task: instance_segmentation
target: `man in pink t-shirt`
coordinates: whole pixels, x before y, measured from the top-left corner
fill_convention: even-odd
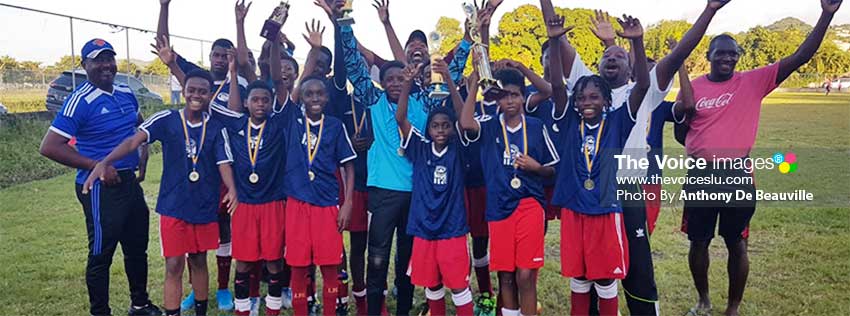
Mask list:
[[[692,81],[695,104],[689,119],[689,129],[685,141],[687,153],[691,156],[713,161],[719,158],[747,158],[755,142],[762,100],[802,65],[808,62],[817,51],[832,20],[843,0],[820,0],[822,9],[820,18],[812,31],[794,54],[771,65],[744,72],[734,71],[742,51],[734,38],[728,35],[719,35],[712,39],[707,56],[711,64],[711,70],[709,74]],[[686,200],[684,208],[683,229],[687,232],[690,242],[689,265],[699,296],[698,304],[687,315],[706,315],[711,313],[708,278],[709,257],[708,248],[713,238],[719,216],[719,234],[724,238],[729,254],[729,296],[724,315],[738,315],[749,270],[747,251],[747,228],[755,210],[756,201],[700,201]],[[725,193],[744,190],[754,194],[755,186],[751,183],[742,185],[718,184],[686,184],[683,189],[688,193]],[[722,180],[727,177],[752,178],[752,170],[737,169],[732,167],[710,168],[688,170],[688,178],[712,176]]]

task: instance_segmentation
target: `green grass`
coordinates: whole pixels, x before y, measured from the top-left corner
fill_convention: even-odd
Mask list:
[[[752,222],[750,244],[751,271],[742,309],[742,315],[847,315],[850,311],[850,284],[846,281],[850,272],[850,181],[848,160],[850,151],[850,95],[823,98],[814,94],[775,94],[769,98],[762,112],[759,136],[753,157],[766,157],[778,150],[794,150],[800,157],[800,172],[783,176],[773,169],[758,173],[758,186],[767,189],[784,190],[803,188],[820,194],[817,205],[792,206],[761,203]],[[86,236],[82,212],[73,193],[73,176],[69,173],[54,178],[16,185],[0,190],[0,254],[0,279],[2,315],[81,315],[87,311],[88,303],[83,279],[86,254]],[[657,282],[661,299],[662,315],[680,315],[695,303],[695,293],[687,266],[687,239],[678,230],[681,214],[681,207],[664,205],[652,240]],[[559,275],[559,225],[554,221],[546,238],[546,264],[539,275],[538,294],[546,315],[567,315],[569,308],[568,281]],[[712,263],[710,270],[711,295],[716,311],[722,311],[726,298],[726,251],[718,239],[711,247]],[[154,215],[151,221],[149,291],[154,302],[162,303],[163,259],[159,256],[158,219]],[[111,303],[115,316],[124,312],[128,299],[120,251],[115,257],[112,272]],[[149,205],[154,207],[162,159],[153,155],[147,181],[143,184]],[[677,148],[668,125],[666,134],[669,153],[675,153]],[[14,147],[34,152],[38,142],[20,142]],[[29,126],[40,140],[44,126]],[[421,303],[425,296],[418,290],[416,299]],[[621,310],[626,314],[625,302],[621,299]],[[395,304],[391,298],[389,304],[392,310]],[[4,155],[2,167],[8,164]],[[9,139],[1,138],[2,146]]]
[[[10,113],[19,113],[45,111],[46,109],[45,105],[46,101],[46,89],[44,90],[30,90],[8,91],[3,91],[0,95],[0,103],[6,106]]]

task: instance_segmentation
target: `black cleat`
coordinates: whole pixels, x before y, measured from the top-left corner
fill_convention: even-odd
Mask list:
[[[162,316],[163,312],[155,305],[153,303],[149,303],[144,306],[139,308],[140,307],[132,306],[130,307],[128,313],[129,316]]]

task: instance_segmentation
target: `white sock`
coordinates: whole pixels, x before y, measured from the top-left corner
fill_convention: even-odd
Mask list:
[[[518,310],[511,310],[503,307],[502,310],[502,316],[520,316],[520,311]]]

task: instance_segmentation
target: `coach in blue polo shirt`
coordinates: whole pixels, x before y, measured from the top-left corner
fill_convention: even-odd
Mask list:
[[[104,158],[126,138],[134,135],[137,126],[142,120],[138,103],[129,87],[114,81],[117,70],[114,50],[109,43],[101,39],[93,39],[85,44],[82,50],[82,65],[87,75],[87,80],[78,86],[72,94],[68,96],[44,138],[39,151],[42,155],[64,165],[77,169],[76,186],[76,195],[84,210],[88,235],[89,249],[86,271],[86,282],[91,306],[90,315],[111,315],[109,304],[109,270],[117,244],[121,244],[131,297],[130,316],[143,315],[162,315],[161,311],[149,299],[146,287],[148,270],[147,251],[149,231],[149,212],[139,182],[143,176],[136,177],[135,171],[138,167],[143,175],[145,162],[140,163],[140,155],[130,155],[116,162],[88,194],[82,194],[82,185],[98,161]],[[67,144],[74,136],[77,142],[76,150]]]

